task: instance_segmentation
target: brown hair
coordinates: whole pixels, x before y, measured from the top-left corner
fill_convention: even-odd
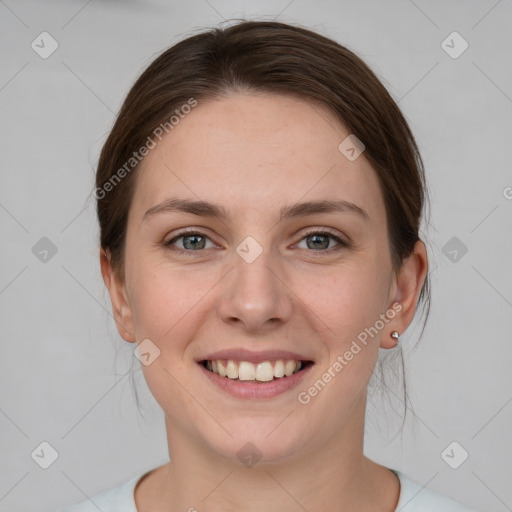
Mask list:
[[[385,202],[389,235],[389,244],[394,270],[400,270],[403,259],[410,255],[419,236],[419,229],[425,202],[428,198],[422,160],[413,135],[400,109],[377,77],[362,60],[347,48],[328,38],[301,27],[275,22],[243,21],[224,29],[214,28],[189,37],[166,50],[149,65],[130,90],[101,152],[96,177],[97,205],[101,247],[110,252],[113,268],[123,277],[124,246],[129,208],[134,191],[137,164],[128,170],[126,164],[154,133],[157,127],[169,122],[169,118],[192,98],[198,101],[221,97],[236,91],[253,91],[296,95],[325,105],[365,146],[364,154],[377,174]],[[428,274],[419,297],[419,302],[427,301],[427,318],[430,307],[430,284]],[[122,168],[122,179],[113,180]]]

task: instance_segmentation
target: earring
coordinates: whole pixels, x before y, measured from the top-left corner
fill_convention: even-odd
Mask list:
[[[398,341],[399,339],[399,335],[398,331],[395,330],[391,332],[391,337]]]

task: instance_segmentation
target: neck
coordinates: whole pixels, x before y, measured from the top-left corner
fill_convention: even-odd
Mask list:
[[[154,510],[173,512],[177,510],[195,512],[226,511],[256,511],[281,512],[291,510],[351,512],[375,511],[390,512],[395,510],[399,490],[397,478],[387,469],[371,461],[363,455],[364,403],[361,411],[347,425],[328,440],[323,439],[322,444],[272,463],[258,463],[251,468],[220,456],[208,448],[198,446],[198,442],[187,433],[172,427],[170,420],[166,422],[171,462],[159,468],[159,476],[151,491]]]

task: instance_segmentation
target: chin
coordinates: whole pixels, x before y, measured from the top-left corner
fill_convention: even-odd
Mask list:
[[[300,429],[298,425],[291,426],[285,418],[288,413],[278,418],[274,417],[260,418],[239,418],[226,424],[226,428],[232,436],[220,434],[214,439],[207,439],[211,436],[205,433],[205,441],[215,453],[230,461],[250,467],[276,464],[296,456],[300,450],[304,448],[304,429]]]

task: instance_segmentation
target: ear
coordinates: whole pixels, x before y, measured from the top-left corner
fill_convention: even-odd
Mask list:
[[[100,248],[100,261],[102,277],[107,288],[111,299],[113,313],[117,328],[119,333],[124,340],[128,342],[135,342],[136,338],[134,333],[133,322],[131,307],[127,299],[125,285],[116,271],[112,268],[110,251]]]
[[[428,272],[428,258],[425,244],[419,239],[415,244],[412,254],[403,261],[403,265],[398,274],[392,288],[391,299],[389,306],[391,308],[393,304],[397,302],[401,305],[401,309],[390,324],[390,332],[384,334],[380,346],[383,348],[393,348],[399,342],[390,336],[392,330],[396,330],[401,334],[405,331],[412,321],[415,313],[420,293]]]

